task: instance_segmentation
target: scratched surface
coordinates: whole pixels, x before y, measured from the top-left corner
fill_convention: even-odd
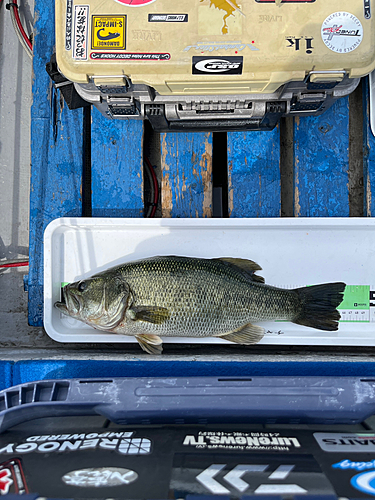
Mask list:
[[[143,193],[143,154],[142,150],[143,122],[136,120],[131,121],[111,120],[102,116],[94,107],[92,113],[91,137],[92,193],[92,215],[103,217],[142,217],[144,212]]]
[[[212,133],[195,133],[187,134],[169,133],[161,135],[161,160],[162,182],[161,188],[162,212],[162,217],[212,217]]]
[[[349,97],[338,100],[328,111],[317,117],[295,118],[294,141],[294,215],[304,217],[344,217],[349,216],[349,197],[348,186],[349,164]]]
[[[49,0],[38,0],[35,6],[33,78],[33,104],[31,110],[31,175],[30,198],[30,239],[29,248],[30,260],[28,281],[29,325],[41,326],[43,315],[43,235],[45,227],[57,217],[81,215],[82,149],[82,110],[69,111],[62,101],[59,91],[55,91],[45,70],[45,66],[54,50],[54,3]]]
[[[228,209],[230,217],[280,217],[281,203],[280,160],[280,139],[279,126],[270,132],[232,132],[227,134],[228,148]]]

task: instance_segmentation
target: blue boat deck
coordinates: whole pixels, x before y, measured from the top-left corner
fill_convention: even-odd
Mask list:
[[[161,197],[159,212],[162,217],[211,217],[219,213],[226,217],[329,217],[370,216],[374,213],[373,178],[375,173],[374,140],[369,128],[368,82],[365,77],[355,93],[338,101],[331,109],[319,117],[285,118],[273,132],[183,133],[154,134],[147,125],[139,121],[118,121],[106,119],[95,109],[87,108],[70,111],[44,69],[54,49],[54,1],[36,0],[35,18],[33,102],[31,113],[31,135],[32,153],[30,204],[30,265],[27,285],[29,298],[29,325],[42,326],[43,310],[43,231],[54,218],[69,216],[116,217],[143,217],[148,204],[144,191],[144,153],[151,155],[160,179]],[[221,198],[213,196],[213,191],[222,192]],[[87,138],[91,138],[91,147],[87,147]]]

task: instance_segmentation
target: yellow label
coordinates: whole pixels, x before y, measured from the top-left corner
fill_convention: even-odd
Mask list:
[[[122,16],[92,16],[92,49],[110,50],[119,49],[126,49],[126,15]]]

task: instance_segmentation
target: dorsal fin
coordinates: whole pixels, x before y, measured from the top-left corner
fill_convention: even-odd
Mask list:
[[[212,260],[219,260],[236,267],[247,274],[252,280],[257,282],[264,283],[265,281],[263,277],[253,274],[257,271],[262,269],[258,264],[253,261],[245,259],[238,258],[223,257]]]

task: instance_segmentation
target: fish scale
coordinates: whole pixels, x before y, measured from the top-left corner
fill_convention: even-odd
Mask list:
[[[178,335],[202,337],[224,334],[234,330],[249,322],[277,319],[291,320],[298,311],[298,297],[290,290],[284,290],[253,282],[251,278],[220,261],[179,258],[169,258],[151,259],[141,264],[135,263],[119,266],[118,271],[129,285],[134,295],[134,305],[146,305],[166,307],[171,313],[171,317],[161,325],[157,325],[144,322],[135,323],[128,319],[120,323],[116,329],[119,334],[126,331],[137,333],[153,333],[164,336],[174,336]],[[175,304],[177,296],[179,305]]]

